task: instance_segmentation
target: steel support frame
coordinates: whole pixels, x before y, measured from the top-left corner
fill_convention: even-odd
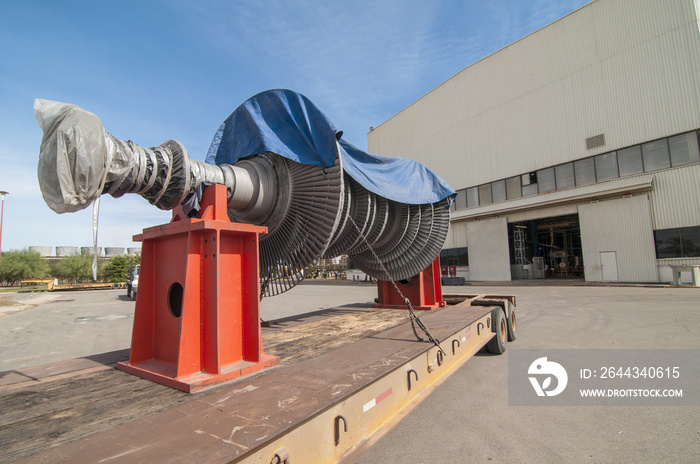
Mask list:
[[[415,276],[406,281],[391,282],[391,281],[377,281],[378,295],[376,308],[385,308],[406,309],[407,305],[401,295],[408,299],[415,310],[434,310],[441,307],[445,307],[446,303],[443,299],[441,280],[441,270],[439,257],[437,257],[432,264]],[[400,290],[401,294],[397,291],[396,286]]]
[[[174,211],[172,222],[143,230],[142,234],[134,236],[134,241],[142,241],[142,258],[129,361],[117,364],[120,370],[190,393],[278,364],[280,358],[263,353],[260,323],[259,285],[259,234],[267,232],[265,227],[230,222],[228,217],[226,187],[222,185],[212,185],[205,188],[201,203],[202,207],[197,218],[187,218],[180,208]]]

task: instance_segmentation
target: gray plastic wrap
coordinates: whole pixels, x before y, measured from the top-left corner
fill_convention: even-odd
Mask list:
[[[95,115],[74,105],[37,99],[35,103],[35,116],[44,133],[41,146],[38,168],[38,175],[43,197],[50,208],[58,213],[73,212],[86,208],[102,194],[109,194],[117,198],[126,193],[138,193],[160,209],[169,210],[180,204],[195,186],[191,185],[190,165],[186,149],[178,142],[169,140],[156,147],[146,148],[117,139],[105,132],[102,123]]]
[[[86,208],[100,195],[105,182],[106,168],[111,161],[104,129],[98,117],[74,105],[37,99],[34,106],[36,120],[44,133],[41,146],[38,167],[38,176],[43,197],[49,207],[57,213],[73,212]]]

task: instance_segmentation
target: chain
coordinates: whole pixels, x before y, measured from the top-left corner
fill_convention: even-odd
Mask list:
[[[263,300],[265,293],[270,281],[270,277],[271,276],[267,275],[262,283],[261,287],[260,296],[260,303]],[[263,320],[261,316],[260,318],[260,322],[262,327],[271,327],[271,325],[269,321],[267,321]]]
[[[385,274],[401,298],[406,303],[408,310],[412,329],[416,339],[420,342],[432,343],[442,352],[444,356],[446,355],[445,351],[441,348],[439,340],[435,339],[430,333],[428,329],[416,314],[411,302],[408,298],[404,296],[399,287],[373,249],[351,216],[349,216],[350,221],[363,241],[370,251],[382,270]],[[422,338],[418,333],[416,329],[416,323],[427,337],[428,341]]]

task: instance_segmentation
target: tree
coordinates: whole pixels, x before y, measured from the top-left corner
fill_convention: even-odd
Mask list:
[[[110,282],[123,282],[127,280],[127,266],[140,263],[140,255],[134,256],[121,255],[111,258],[109,261],[104,267],[104,278]]]
[[[311,264],[305,268],[304,273],[305,278],[311,278],[315,279],[319,277],[319,269],[317,265]]]
[[[37,252],[32,252],[27,249],[21,250],[12,250],[7,252],[3,252],[0,261],[0,280],[7,285],[14,285],[21,280],[34,278],[39,279],[45,278],[48,274],[49,270],[49,266],[45,259]]]
[[[61,259],[52,266],[51,272],[54,277],[76,283],[82,280],[88,279],[92,277],[92,267],[93,257],[87,254],[83,255],[69,256]]]

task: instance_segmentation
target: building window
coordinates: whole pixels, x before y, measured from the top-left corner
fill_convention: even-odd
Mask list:
[[[458,248],[444,249],[440,252],[440,264],[443,266],[468,266],[468,252],[467,247],[462,247]]]
[[[614,152],[607,153],[595,156],[595,168],[597,181],[602,181],[619,177],[617,159],[616,153]]]
[[[516,176],[508,179],[506,179],[506,183],[507,199],[509,200],[521,197],[522,195],[521,184],[521,180],[520,176]]]
[[[467,208],[475,207],[479,205],[479,196],[478,187],[472,187],[467,189],[466,190]]]
[[[536,183],[532,183],[528,185],[523,185],[522,190],[522,196],[524,197],[538,194],[538,184]]]
[[[576,186],[575,185],[574,170],[573,163],[566,163],[568,164],[560,165],[555,167],[555,173],[557,189],[564,189]]]
[[[536,195],[538,192],[537,180],[537,176],[535,172],[532,172],[521,175],[522,191],[522,196],[527,196]]]
[[[467,190],[463,189],[456,192],[456,196],[454,201],[452,205],[452,209],[455,210],[461,210],[467,208],[467,198],[466,191]]]
[[[479,198],[479,205],[487,205],[493,203],[492,199],[491,184],[485,184],[478,187],[479,191],[478,190]]]
[[[507,200],[506,193],[506,184],[505,180],[500,180],[492,183],[492,199],[494,203],[505,201]]]
[[[580,160],[574,162],[575,178],[575,182],[577,186],[584,185],[596,182],[596,175],[594,159],[592,158],[588,158]]]
[[[642,145],[642,151],[644,168],[645,172],[654,171],[669,168],[671,165],[669,156],[668,143],[667,139],[663,139],[650,142]]]
[[[537,183],[537,176],[536,172],[532,172],[521,175],[521,182],[523,186],[529,185],[535,183]]]
[[[644,172],[644,167],[642,161],[641,148],[639,145],[620,150],[618,150],[617,155],[618,160],[620,177],[637,174]]]
[[[657,259],[680,258],[689,258],[700,257],[700,226],[682,228],[658,230],[654,231]]]
[[[700,162],[700,152],[698,148],[698,143],[697,132],[691,132],[668,138],[670,152],[671,164],[673,167],[685,165],[693,163]]]
[[[700,130],[698,130],[610,152],[585,158],[568,163],[466,189],[466,207],[469,208],[564,189],[647,172],[651,172],[700,162]],[[464,208],[464,201],[459,194],[453,208],[457,210]]]
[[[555,173],[554,168],[547,168],[537,172],[537,176],[539,189],[539,193],[543,193],[556,190]]]

